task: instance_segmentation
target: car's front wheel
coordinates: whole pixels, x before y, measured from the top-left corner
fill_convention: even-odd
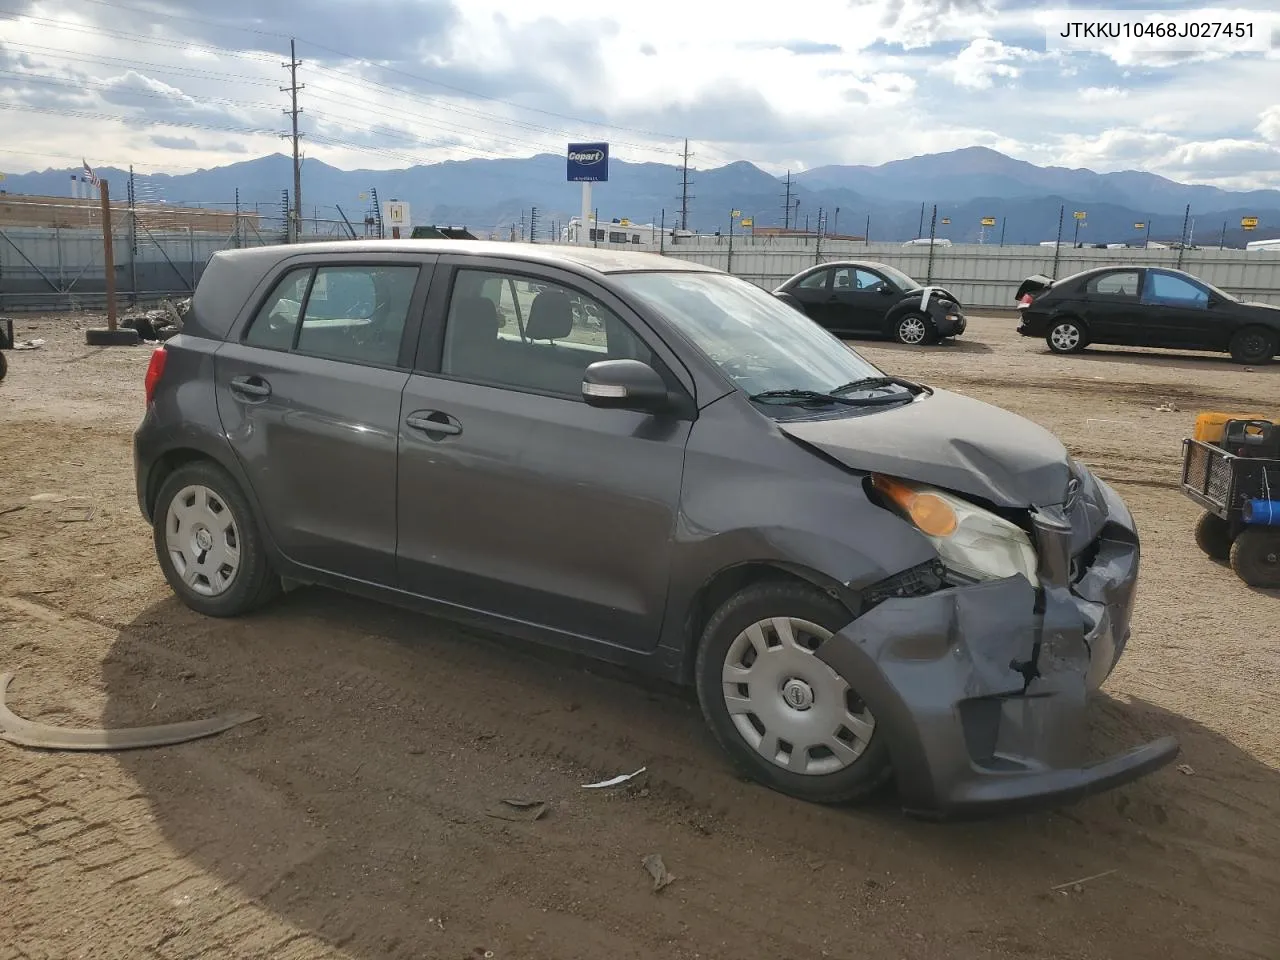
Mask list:
[[[153,512],[154,547],[164,575],[175,593],[188,607],[204,615],[220,617],[237,616],[254,610],[273,598],[280,588],[279,579],[271,568],[258,527],[247,500],[232,477],[212,462],[200,461],[180,466],[162,483]]]
[[[909,313],[898,319],[893,328],[894,338],[900,343],[912,346],[930,343],[936,339],[936,332],[932,320],[927,316],[921,313]]]
[[[714,734],[736,764],[750,777],[784,793],[813,802],[838,803],[863,798],[889,780],[890,768],[885,735],[851,683],[815,655],[817,649],[850,621],[850,613],[834,599],[806,583],[764,582],[746,587],[720,606],[703,633],[697,659],[697,687],[702,710]]]
[[[1247,327],[1236,332],[1231,339],[1229,349],[1233,360],[1238,363],[1251,364],[1260,364],[1269,363],[1278,350],[1276,333],[1259,327]]]
[[[1085,327],[1078,321],[1073,319],[1063,319],[1054,321],[1046,337],[1047,344],[1053,352],[1063,354],[1078,352],[1086,346],[1087,342]]]

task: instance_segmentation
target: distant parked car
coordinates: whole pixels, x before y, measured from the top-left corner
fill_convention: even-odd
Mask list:
[[[925,287],[898,269],[882,263],[844,261],[813,266],[795,275],[774,290],[774,294],[808,315],[822,326],[835,333],[858,336],[889,337],[913,346],[961,335],[966,327],[966,320],[956,297],[941,287]]]
[[[695,687],[708,724],[729,755],[761,783],[809,801],[842,802],[866,796],[894,777],[905,807],[928,816],[1069,800],[1123,783],[1170,762],[1179,748],[1167,737],[1086,766],[1088,700],[1125,652],[1141,553],[1133,517],[1118,494],[1036,423],[978,401],[885,373],[763,289],[708,267],[640,252],[477,241],[401,240],[284,245],[215,252],[199,281],[181,333],[156,350],[145,379],[146,412],[133,438],[137,492],[163,574],[184,604],[206,616],[239,616],[264,605],[286,585],[320,584],[585,653]],[[321,643],[296,669],[310,671],[324,655]]]
[[[1280,352],[1280,307],[1241,300],[1181,270],[1150,267],[1109,267],[1092,269],[1055,281],[1040,274],[1025,279],[1016,294],[1022,319],[1017,331],[1025,336],[1044,337],[1053,352],[1075,353],[1092,344],[1102,344],[1229,352],[1236,362],[1252,364],[1267,363]]]

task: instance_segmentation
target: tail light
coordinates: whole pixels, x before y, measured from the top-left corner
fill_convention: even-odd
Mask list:
[[[1029,292],[1020,298],[1018,302],[1018,308],[1021,309],[1025,308],[1031,304],[1034,298]]]
[[[166,348],[162,344],[153,351],[145,377],[145,392],[146,402],[149,407],[153,403],[156,388],[163,374],[167,360]]]

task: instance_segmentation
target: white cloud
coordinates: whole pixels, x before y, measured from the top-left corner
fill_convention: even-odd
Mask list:
[[[1093,103],[1106,102],[1127,97],[1129,91],[1113,86],[1107,87],[1087,87],[1080,90],[1078,95],[1083,103]]]
[[[1280,103],[1269,107],[1261,113],[1258,124],[1255,129],[1265,140],[1280,142]]]
[[[989,37],[974,40],[952,59],[932,67],[932,71],[949,78],[958,86],[969,89],[980,90],[990,89],[997,78],[1015,79],[1021,75],[1022,68],[1014,64],[1031,61],[1038,56],[1035,52],[1022,48],[1010,46]]]

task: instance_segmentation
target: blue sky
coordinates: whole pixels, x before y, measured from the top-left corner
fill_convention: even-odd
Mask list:
[[[1111,170],[1138,169],[1229,188],[1280,187],[1280,43],[1269,52],[1177,54],[1114,45],[1091,52],[1046,51],[1044,6],[1017,0],[808,0],[791,6],[710,0],[647,0],[641,4],[584,0],[270,0],[224,0],[216,5],[190,0],[11,0],[0,20],[0,104],[7,134],[0,145],[0,170],[19,171],[66,165],[91,152],[90,162],[177,172],[226,163],[282,149],[284,70],[290,34],[298,38],[307,154],[345,168],[405,166],[415,162],[562,151],[567,139],[608,139],[620,158],[672,162],[686,136],[701,167],[745,158],[777,173],[833,163],[875,163],[973,145],[989,146],[1030,162]],[[1100,3],[1071,2],[1070,19],[1087,20],[1089,10],[1148,9],[1153,5],[1122,0]],[[1280,18],[1276,3],[1248,0],[1231,5],[1236,18]],[[1201,4],[1163,0],[1160,9],[1219,20]]]

